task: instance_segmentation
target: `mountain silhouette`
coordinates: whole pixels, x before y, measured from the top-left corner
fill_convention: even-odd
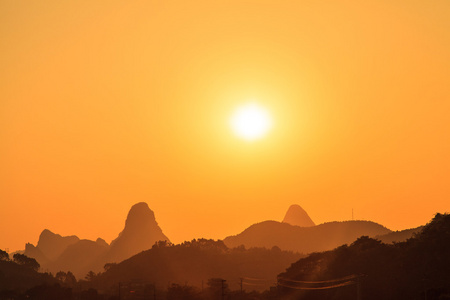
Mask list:
[[[170,241],[163,233],[156,221],[154,213],[145,202],[141,202],[132,206],[128,214],[123,231],[119,235],[116,239],[111,242],[110,249],[106,257],[107,262],[118,262],[128,258],[144,250],[151,248],[158,241]]]
[[[170,244],[169,240],[158,225],[154,213],[145,202],[141,202],[132,206],[127,215],[124,228],[109,245],[102,239],[97,239],[97,241],[81,240],[76,236],[63,237],[46,229],[41,233],[37,247],[27,243],[24,254],[37,260],[43,269],[55,273],[59,271],[71,271],[78,278],[83,278],[88,271],[101,272],[106,263],[118,263],[153,247],[157,242],[164,241]],[[393,232],[379,224],[367,221],[353,221],[324,223],[316,226],[303,209],[297,205],[292,205],[287,212],[283,222],[267,221],[252,225],[241,233],[235,236],[228,237],[223,241],[227,247],[232,248],[243,245],[247,248],[256,247],[264,247],[271,250],[275,246],[285,250],[307,253],[329,250],[341,245],[351,243],[363,235],[374,237],[391,242],[395,241],[399,242],[411,237],[416,230]]]
[[[379,224],[369,221],[355,221],[333,222],[326,223],[310,227],[301,227],[275,221],[265,221],[251,226],[238,235],[226,237],[223,242],[230,248],[243,245],[247,248],[252,247],[264,247],[269,249],[276,246],[283,250],[297,251],[305,254],[313,252],[330,250],[343,244],[351,243],[359,237],[363,235],[373,237],[386,234],[392,231]]]
[[[103,256],[107,253],[109,246],[103,239],[99,239],[95,242],[90,240],[83,239],[74,244],[68,246],[62,254],[54,261],[48,263],[45,267],[55,272],[60,271],[66,272],[70,271],[78,278],[82,278],[91,270],[101,271],[103,265],[99,262]]]
[[[29,257],[36,259],[36,260],[41,266],[46,265],[51,261],[47,258],[47,257],[41,250],[41,249],[33,245],[33,244],[28,243],[25,245],[25,249],[23,253],[23,254]]]
[[[54,233],[47,229],[44,229],[40,235],[38,242],[36,247],[50,260],[56,260],[68,246],[74,244],[80,240],[77,236],[67,236],[63,237],[60,235]]]
[[[109,246],[101,237],[94,241],[84,239],[80,240],[77,236],[69,236],[63,237],[46,229],[40,234],[39,240],[37,246],[30,244],[26,244],[25,255],[37,260],[40,265],[42,270],[48,270],[54,273],[61,271],[65,272],[70,271],[78,278],[83,278],[88,271],[98,272],[103,270],[104,263],[116,263],[126,259],[142,251],[149,249],[158,241],[169,241],[157,224],[154,213],[146,203],[141,202],[132,206],[128,214],[123,231],[118,236]]]
[[[282,222],[283,223],[287,223],[291,225],[303,227],[308,227],[315,226],[315,224],[304,209],[298,205],[295,204],[290,206]]]
[[[23,254],[27,256],[35,259],[41,265],[41,269],[45,270],[50,269],[49,266],[60,257],[63,252],[70,246],[76,244],[81,240],[76,236],[66,236],[64,237],[51,231],[45,228],[40,234],[38,242],[36,247],[30,243],[26,244]]]
[[[24,254],[29,257],[34,258],[41,266],[41,270],[47,270],[53,273],[60,271],[72,271],[78,278],[82,278],[89,270],[94,269],[101,270],[102,265],[99,267],[97,262],[107,251],[109,246],[104,240],[99,238],[96,242],[85,239],[81,240],[76,236],[68,236],[64,237],[49,230],[45,229],[40,236],[37,246],[27,243],[25,249]]]

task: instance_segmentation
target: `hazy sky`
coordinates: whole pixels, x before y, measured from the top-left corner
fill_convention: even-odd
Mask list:
[[[374,220],[394,230],[424,225],[437,212],[450,211],[450,0],[391,1],[260,1],[45,1],[0,0],[0,249],[21,250],[26,242],[35,243],[44,227],[60,234],[92,239],[102,236],[108,243],[122,230],[129,207],[140,201],[148,202],[164,232],[174,243],[201,237],[216,239],[238,233],[251,224],[269,219],[280,220],[291,203],[301,205],[316,223],[351,219],[352,207],[356,219]],[[258,141],[246,142],[234,136],[229,127],[230,115],[236,107],[252,99],[272,113],[273,127],[268,136]]]

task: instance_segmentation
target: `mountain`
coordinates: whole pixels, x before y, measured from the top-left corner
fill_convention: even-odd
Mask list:
[[[99,271],[103,269],[103,265],[99,261],[107,253],[109,246],[103,239],[99,239],[95,242],[90,240],[83,239],[74,244],[68,246],[62,254],[54,261],[48,263],[45,267],[54,272],[61,271],[65,272],[70,271],[78,278],[81,279],[91,270]]]
[[[60,235],[54,233],[47,229],[44,229],[40,235],[38,242],[36,247],[50,260],[54,260],[70,245],[74,244],[80,240],[77,236],[69,236],[63,237]]]
[[[111,242],[110,249],[106,256],[106,262],[119,262],[132,256],[144,250],[150,249],[157,241],[170,241],[163,233],[156,221],[154,213],[145,202],[141,202],[132,206],[128,214],[123,231],[119,235],[116,239]]]
[[[22,253],[29,257],[36,259],[36,260],[41,266],[45,265],[49,263],[49,260],[46,256],[39,248],[33,245],[34,244],[27,243],[25,246],[25,251]]]
[[[49,264],[58,259],[63,252],[71,245],[77,244],[80,240],[77,236],[66,236],[64,237],[58,234],[56,234],[45,228],[40,235],[38,242],[36,247],[30,243],[26,244],[23,254],[27,256],[35,259],[41,266],[41,270],[47,270]]]
[[[25,249],[24,254],[29,257],[34,258],[41,266],[41,270],[49,271],[53,273],[60,271],[71,271],[78,278],[83,278],[87,272],[94,269],[98,271],[102,269],[103,265],[99,266],[96,262],[107,252],[109,246],[104,240],[99,238],[96,242],[85,239],[81,240],[76,236],[68,236],[64,237],[49,230],[45,229],[40,236],[37,246],[27,243]]]
[[[224,239],[224,243],[229,247],[236,247],[240,245],[247,247],[264,247],[269,249],[275,246],[277,246],[283,250],[297,251],[303,253],[308,253],[320,251],[330,250],[343,244],[351,243],[361,236],[367,236],[374,237],[378,235],[383,235],[391,232],[390,230],[379,224],[369,221],[355,221],[333,222],[326,223],[310,227],[301,227],[275,221],[265,221],[251,226],[239,234],[234,236],[230,236]]]
[[[287,223],[291,225],[303,227],[308,227],[315,226],[315,224],[304,209],[298,205],[295,204],[290,206],[282,222],[283,223]]]
[[[24,254],[37,260],[41,266],[41,270],[48,270],[54,273],[61,271],[70,271],[78,278],[83,278],[91,270],[95,272],[103,271],[103,268],[106,263],[116,263],[128,258],[142,251],[149,249],[158,241],[169,241],[157,224],[154,213],[146,203],[141,202],[132,206],[128,214],[123,231],[118,236],[109,246],[101,237],[94,241],[84,239],[80,240],[77,236],[69,236],[63,237],[46,229],[41,234],[37,246],[31,244],[27,244]]]

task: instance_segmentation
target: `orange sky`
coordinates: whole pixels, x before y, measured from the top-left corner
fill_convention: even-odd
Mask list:
[[[155,212],[158,223],[173,242],[202,237],[215,239],[238,233],[253,223],[269,219],[281,220],[290,204],[296,203],[302,206],[316,223],[350,219],[352,207],[357,219],[373,220],[395,230],[423,225],[437,212],[449,211],[450,180],[450,0],[420,1],[123,1],[32,1],[0,0],[0,249],[21,250],[26,242],[36,243],[39,233],[45,228],[64,235],[76,234],[81,238],[95,239],[100,236],[109,242],[122,230],[128,209],[136,202],[145,201]],[[265,139],[251,143],[240,140],[228,129],[229,118],[235,107],[253,98],[272,112],[274,122],[273,129]]]

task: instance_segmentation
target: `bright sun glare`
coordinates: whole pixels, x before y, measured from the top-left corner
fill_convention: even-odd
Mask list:
[[[272,121],[271,117],[269,113],[266,109],[255,103],[248,103],[241,106],[236,109],[231,118],[230,122],[232,129],[237,136],[246,140],[251,141],[259,139],[265,136],[267,132],[271,129],[272,125]]]

